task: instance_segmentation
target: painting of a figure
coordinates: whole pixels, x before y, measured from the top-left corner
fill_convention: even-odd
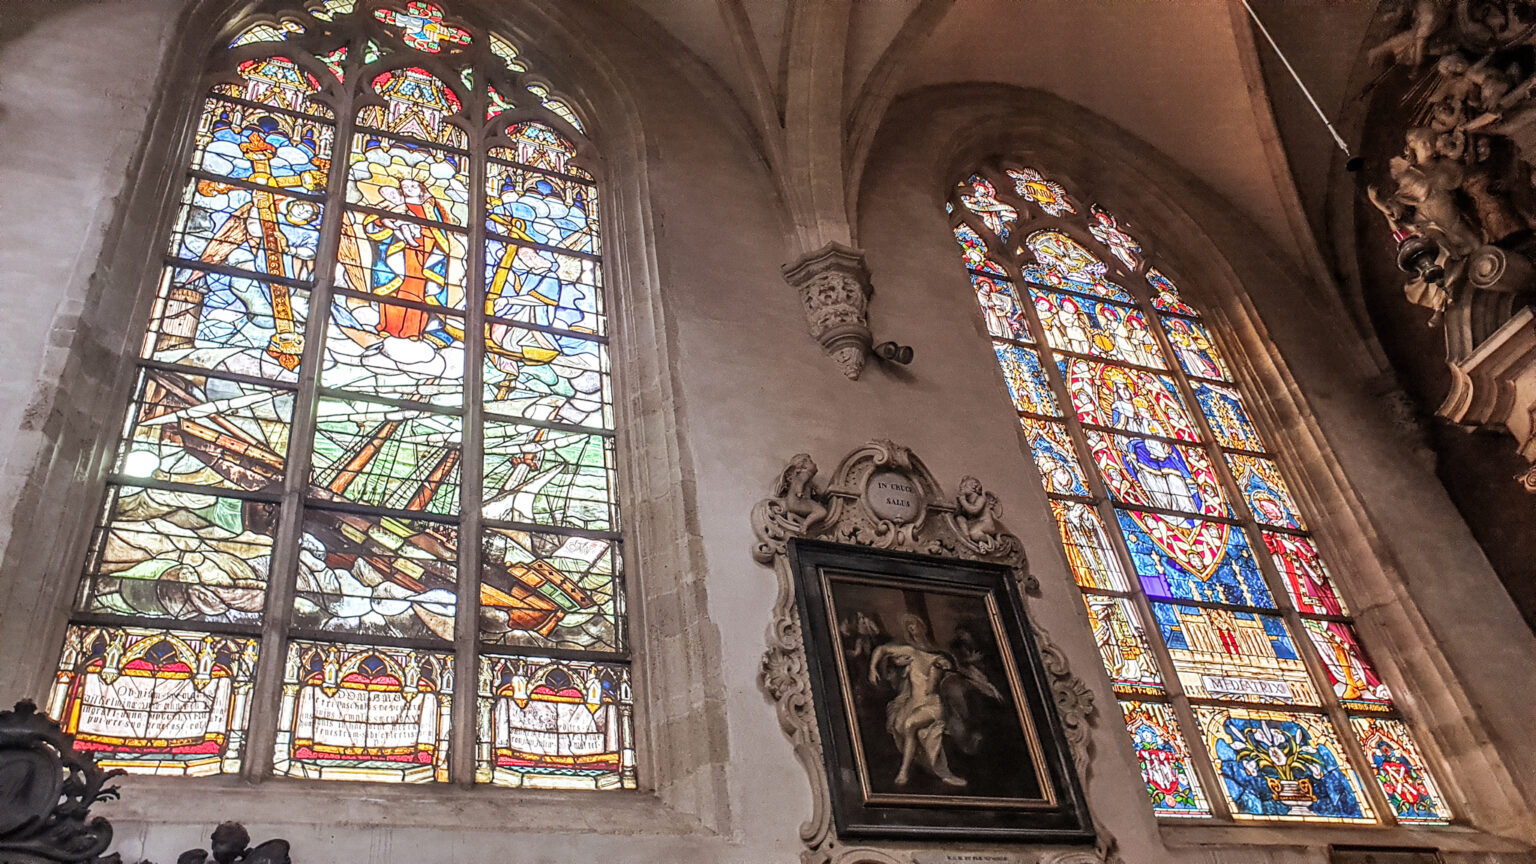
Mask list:
[[[837,624],[841,645],[841,659],[858,747],[863,751],[863,779],[871,799],[892,796],[963,795],[1022,802],[1043,800],[1046,795],[1032,725],[1020,711],[1011,668],[999,649],[999,638],[985,593],[920,591],[872,583],[853,576],[830,575],[829,614]]]
[[[839,836],[985,838],[1004,841],[1085,843],[1095,834],[1044,666],[1018,592],[1019,573],[1009,565],[922,556],[796,538],[789,543],[808,675],[831,796],[831,810]]]

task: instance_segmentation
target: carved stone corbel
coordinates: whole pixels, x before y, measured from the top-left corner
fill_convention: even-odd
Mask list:
[[[813,811],[800,828],[802,864],[924,864],[931,859],[921,850],[842,845],[832,821],[828,783],[788,553],[789,540],[802,538],[966,560],[1003,564],[1011,567],[1024,595],[1039,595],[1039,584],[1029,572],[1023,543],[1002,525],[996,499],[973,477],[963,479],[959,496],[947,496],[922,462],[907,448],[887,440],[875,440],[846,455],[822,488],[816,488],[817,467],[809,454],[796,454],[780,475],[772,495],[754,506],[751,518],[757,541],[751,551],[756,562],[773,566],[779,585],[759,676],[760,687],[774,700],[778,721],[809,778]],[[1070,671],[1065,655],[1045,630],[1030,621],[1079,778],[1087,782],[1092,756],[1090,733],[1097,711],[1091,690]],[[1039,847],[999,849],[995,860],[1029,864],[1115,864],[1120,861],[1113,838],[1100,827],[1098,846],[1092,849]],[[894,504],[871,493],[893,482],[904,484],[903,503]]]
[[[854,381],[860,376],[871,349],[872,338],[867,318],[867,307],[872,288],[862,252],[834,241],[784,267],[782,272],[787,282],[799,291],[812,335],[838,364],[844,375]]]

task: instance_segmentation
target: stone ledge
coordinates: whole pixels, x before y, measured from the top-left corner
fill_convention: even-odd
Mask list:
[[[1445,852],[1487,852],[1532,853],[1531,846],[1473,828],[1460,825],[1410,827],[1398,826],[1372,826],[1284,823],[1278,824],[1177,824],[1159,822],[1160,836],[1168,848],[1219,846],[1225,847],[1254,846],[1318,847],[1333,844],[1417,848],[1435,847]]]
[[[503,833],[650,835],[703,837],[716,835],[694,815],[675,808],[646,791],[523,790],[486,786],[466,788],[451,784],[394,785],[377,783],[270,778],[256,785],[236,777],[185,778],[130,776],[120,779],[122,799],[98,805],[93,811],[117,824],[148,823],[158,827],[215,825],[229,818],[253,826],[307,825],[391,828],[444,828]]]

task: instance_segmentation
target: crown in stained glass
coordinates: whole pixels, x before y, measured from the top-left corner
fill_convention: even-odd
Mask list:
[[[1065,214],[1074,214],[1078,211],[1069,201],[1065,188],[1060,184],[1047,178],[1038,170],[1031,168],[1008,169],[1007,173],[1015,182],[1016,194],[1039,205],[1045,212],[1052,216],[1061,216]]]
[[[472,40],[468,31],[445,22],[443,10],[435,4],[415,0],[406,4],[404,11],[377,9],[374,14],[377,19],[400,30],[402,40],[409,46],[428,53],[440,53],[445,43],[451,45],[469,45]]]

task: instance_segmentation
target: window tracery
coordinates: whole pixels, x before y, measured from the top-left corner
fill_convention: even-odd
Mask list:
[[[514,43],[424,0],[324,0],[248,19],[211,61],[215,83],[204,98],[128,414],[50,698],[50,711],[108,766],[171,776],[270,771],[295,777],[402,782],[468,781],[520,787],[629,788],[636,786],[607,328],[602,294],[597,183],[582,166],[582,120],[542,79],[532,78]]]
[[[1082,208],[1065,186],[1034,167],[1003,163],[986,166],[958,185],[947,209],[1004,377],[1043,483],[1157,816],[1261,821],[1439,824],[1452,816],[1389,692],[1373,667],[1281,470],[1248,412],[1229,368],[1201,319],[1122,222],[1096,202]]]

